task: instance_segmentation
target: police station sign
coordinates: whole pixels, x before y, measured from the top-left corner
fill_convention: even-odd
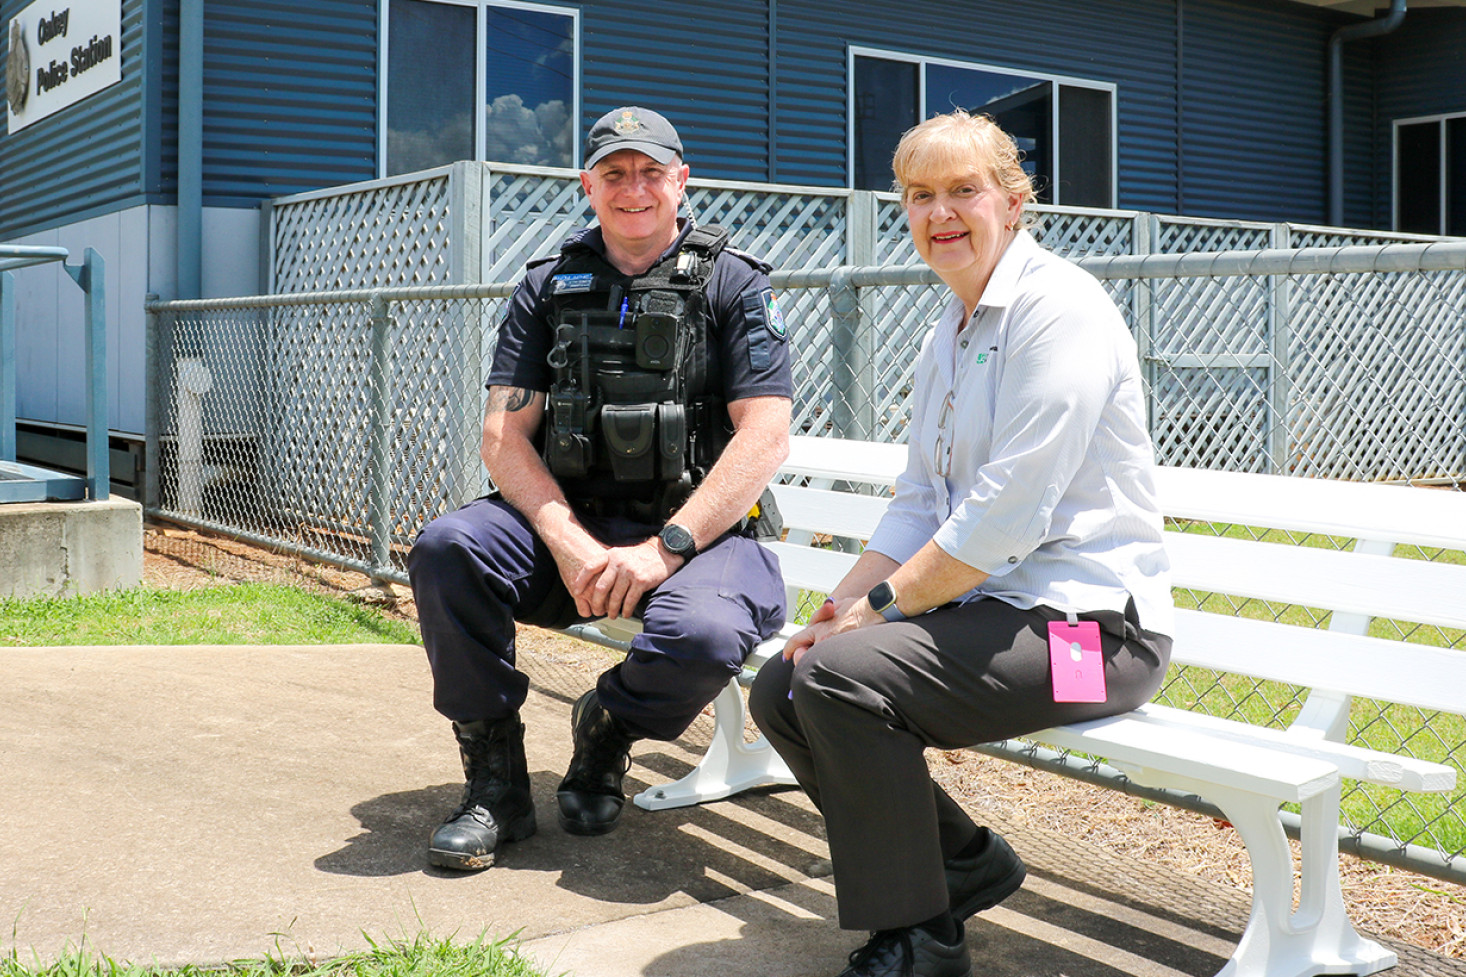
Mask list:
[[[8,131],[12,133],[61,110],[121,80],[121,0],[35,0],[10,21],[7,29],[8,51],[5,67],[5,92],[8,114]]]

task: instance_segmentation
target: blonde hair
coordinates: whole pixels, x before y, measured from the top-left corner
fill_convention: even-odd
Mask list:
[[[1007,193],[1019,197],[1021,209],[1034,199],[1033,181],[1021,164],[1021,153],[1012,137],[988,115],[973,115],[959,109],[949,113],[932,117],[908,130],[901,138],[893,158],[895,189],[900,192],[904,203],[911,183],[959,173],[979,172]],[[1023,213],[1019,223],[1027,224],[1029,218]]]

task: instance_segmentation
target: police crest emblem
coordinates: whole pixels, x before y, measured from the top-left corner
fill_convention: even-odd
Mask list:
[[[30,60],[24,33],[18,18],[10,21],[9,48],[5,76],[7,101],[12,114],[19,114],[27,104],[29,92]]]
[[[625,136],[632,135],[645,126],[633,110],[627,110],[622,112],[620,116],[613,125],[614,130],[619,134]]]

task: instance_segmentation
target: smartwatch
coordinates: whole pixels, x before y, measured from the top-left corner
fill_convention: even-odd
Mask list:
[[[672,554],[688,560],[697,555],[697,550],[692,534],[683,526],[669,523],[665,525],[658,535],[664,547]]]
[[[896,606],[897,596],[893,588],[888,581],[882,581],[870,590],[867,595],[867,600],[871,607],[888,622],[898,622],[908,619]]]

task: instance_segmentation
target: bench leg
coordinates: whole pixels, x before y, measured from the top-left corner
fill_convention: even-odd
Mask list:
[[[691,805],[724,798],[753,787],[779,785],[794,785],[796,781],[784,761],[763,737],[752,743],[744,742],[746,707],[738,681],[734,678],[714,700],[715,726],[710,746],[698,765],[681,779],[668,784],[652,787],[636,795],[633,800],[638,807],[652,811]]]
[[[1340,788],[1336,786],[1303,802],[1301,885],[1298,910],[1293,912],[1294,864],[1289,844],[1277,815],[1277,800],[1241,791],[1208,790],[1208,798],[1218,805],[1240,834],[1249,852],[1253,871],[1253,895],[1250,918],[1236,951],[1217,977],[1314,977],[1318,975],[1368,975],[1395,965],[1396,954],[1358,935],[1344,909],[1339,879],[1337,834]]]

